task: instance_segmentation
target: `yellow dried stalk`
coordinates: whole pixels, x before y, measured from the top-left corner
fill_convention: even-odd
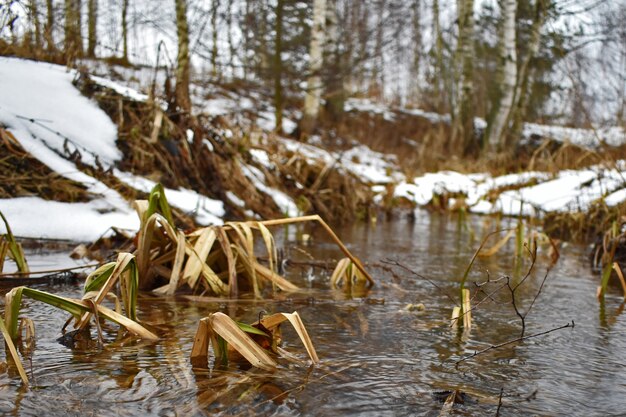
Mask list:
[[[485,258],[490,257],[496,254],[516,233],[516,229],[511,229],[503,238],[498,241],[495,245],[488,249],[481,249],[478,253],[477,257]]]
[[[344,282],[347,289],[352,287],[353,284],[363,284],[368,283],[367,277],[355,266],[349,258],[343,258],[338,263],[331,276],[331,285],[333,288],[337,288]]]
[[[5,324],[1,319],[0,321],[0,331],[4,337],[5,343],[8,348],[12,358],[18,370],[19,375],[22,380],[23,384],[27,386],[29,383],[29,381],[21,361],[10,334],[9,333]]]
[[[242,330],[236,322],[226,315],[220,312],[216,312],[205,318],[200,321],[192,349],[191,356],[192,363],[205,362],[208,355],[208,348],[212,344],[214,349],[214,353],[217,358],[223,355],[222,348],[217,340],[216,335],[222,338],[255,367],[271,371],[276,368],[276,362],[252,339]]]
[[[626,281],[622,272],[620,265],[616,262],[614,262],[613,265],[613,269],[615,270],[622,287],[623,292],[624,296],[624,300],[626,300]]]
[[[470,289],[463,289],[462,309],[463,319],[463,327],[467,330],[471,329],[472,321],[471,312]]]
[[[297,311],[292,313],[277,313],[262,319],[261,324],[266,328],[271,331],[287,319],[294,328],[301,340],[307,352],[313,363],[318,363],[319,359],[314,348],[313,344],[303,323]]]
[[[455,306],[452,311],[451,320],[451,326],[455,328],[458,328],[459,326],[459,320],[461,309],[460,307],[456,306]]]
[[[0,273],[4,272],[3,271],[4,263],[7,253],[8,249],[8,242],[6,242],[3,235],[0,235]]]
[[[340,249],[352,262],[366,278],[370,285],[374,285],[374,281],[367,271],[365,269],[358,258],[353,255],[324,220],[318,215],[308,215],[310,216],[305,216],[290,218],[261,221],[260,223],[267,227],[312,221],[318,222],[325,230]]]
[[[183,279],[191,288],[195,288],[198,279],[202,271],[202,266],[206,261],[209,254],[217,237],[215,230],[212,227],[202,228],[194,245],[192,254],[190,254],[183,273]]]

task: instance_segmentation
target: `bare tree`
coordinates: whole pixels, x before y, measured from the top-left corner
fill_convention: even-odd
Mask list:
[[[122,30],[123,54],[122,59],[125,63],[129,63],[128,44],[128,21],[127,17],[129,5],[129,0],[122,0],[122,14],[121,18]]]
[[[88,44],[87,55],[92,58],[95,57],[95,50],[97,42],[97,24],[98,4],[97,0],[88,0]]]
[[[512,108],[514,99],[517,79],[516,25],[516,20],[517,0],[502,0],[502,17],[503,23],[502,27],[500,45],[500,62],[502,74],[502,79],[500,83],[500,96],[498,101],[494,105],[492,109],[493,117],[487,129],[487,143],[490,150],[493,151],[503,150],[505,146],[506,125]]]
[[[461,68],[456,111],[454,112],[453,143],[460,153],[467,154],[477,150],[474,128],[473,96],[474,58],[474,0],[457,0],[458,14],[458,29],[459,33],[458,40],[458,55],[461,62]]]
[[[189,34],[187,16],[187,0],[175,0],[176,18],[176,23],[178,42],[178,49],[176,73],[176,84],[175,91],[176,105],[183,111],[187,113],[191,113],[191,103],[189,91],[190,75],[189,44]]]
[[[70,56],[81,56],[83,51],[81,29],[81,0],[65,0],[65,52]]]
[[[277,0],[275,8],[275,46],[273,63],[274,77],[274,96],[275,116],[276,124],[275,129],[278,134],[282,134],[283,108],[284,105],[283,100],[282,73],[282,57],[281,59],[282,49],[283,23],[284,0]]]
[[[53,36],[53,32],[55,24],[55,11],[54,7],[53,0],[46,0],[46,22],[44,26],[44,35],[46,42],[47,48],[49,52],[56,50],[56,46],[54,42]]]
[[[304,113],[301,128],[304,134],[308,134],[314,129],[317,122],[321,100],[322,86],[321,72],[323,64],[323,48],[325,40],[326,0],[315,0],[313,8],[313,22],[311,30],[311,35],[309,53],[309,76],[307,80],[307,86],[304,105]]]

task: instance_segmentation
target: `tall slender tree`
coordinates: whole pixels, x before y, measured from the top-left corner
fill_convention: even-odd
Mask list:
[[[98,8],[98,4],[97,0],[88,0],[88,44],[87,55],[92,58],[95,57],[95,50],[97,42],[97,24]]]
[[[284,0],[277,0],[275,8],[275,39],[274,46],[275,46],[273,62],[274,78],[274,96],[275,116],[276,124],[275,129],[278,134],[282,134],[283,108],[283,93],[282,78],[283,74],[282,61],[282,48],[283,26]]]
[[[53,0],[46,0],[46,22],[44,26],[44,35],[46,42],[47,50],[50,52],[56,50],[56,46],[54,42],[53,34],[55,23],[55,10]]]
[[[492,116],[487,131],[487,145],[491,151],[500,151],[505,149],[505,139],[507,132],[507,122],[513,106],[517,79],[516,25],[517,0],[503,0],[501,12],[502,26],[499,52],[502,78],[499,84],[499,97],[493,105],[491,112]]]
[[[122,32],[123,54],[122,59],[125,63],[129,63],[128,42],[128,16],[129,0],[122,0],[122,14],[121,18]]]
[[[38,3],[37,0],[30,0],[29,6],[29,10],[30,18],[32,22],[33,37],[35,42],[35,46],[37,50],[41,50],[43,47],[42,35],[41,24],[39,13]]]
[[[303,117],[301,128],[304,133],[308,134],[314,129],[317,122],[320,106],[322,90],[323,88],[322,83],[321,72],[323,64],[323,49],[325,41],[326,0],[314,0],[313,7],[313,23],[311,29],[311,35],[309,51],[309,75],[307,81],[307,87],[305,97]]]
[[[534,14],[530,30],[530,38],[528,44],[528,50],[519,67],[514,99],[513,108],[509,116],[511,125],[511,132],[510,136],[516,138],[520,136],[530,97],[530,89],[532,85],[533,73],[534,72],[531,63],[538,54],[541,42],[541,31],[546,21],[552,0],[535,0],[534,10]]]
[[[176,19],[176,23],[178,43],[178,49],[176,73],[176,81],[175,94],[176,104],[179,109],[187,113],[191,113],[191,103],[189,90],[190,76],[189,43],[189,35],[187,15],[187,0],[175,0]]]
[[[81,30],[81,0],[65,0],[65,26],[64,30],[65,34],[65,52],[70,56],[78,56],[82,55],[83,50]]]
[[[218,65],[218,12],[220,5],[220,0],[213,0],[212,4],[211,15],[212,44],[211,57],[211,72],[214,79],[219,75]]]
[[[458,95],[454,116],[455,120],[453,128],[453,144],[461,154],[467,154],[476,151],[479,147],[475,137],[474,126],[473,98],[474,56],[474,0],[457,0],[458,14],[458,57],[461,62],[461,67],[459,80]]]

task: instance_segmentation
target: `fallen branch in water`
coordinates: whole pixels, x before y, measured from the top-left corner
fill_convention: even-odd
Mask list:
[[[574,328],[575,324],[572,319],[571,323],[555,328],[543,332],[532,334],[533,335],[519,337],[496,345],[492,345],[484,349],[477,351],[472,354],[467,356],[460,359],[455,362],[455,366],[458,366],[458,364],[465,361],[490,351],[512,344],[528,339],[544,335],[560,330],[567,328]]]
[[[95,263],[67,268],[46,270],[34,271],[25,272],[21,272],[1,273],[0,278],[22,277],[25,276],[44,274],[54,274],[76,270],[81,269],[85,269],[93,267],[98,267],[102,265],[101,263]]]

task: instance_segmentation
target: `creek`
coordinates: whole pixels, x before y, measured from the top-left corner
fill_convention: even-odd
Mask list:
[[[94,341],[84,340],[71,349],[57,342],[68,315],[47,305],[25,298],[21,314],[35,320],[36,344],[31,361],[24,362],[32,384],[28,390],[21,387],[19,377],[10,369],[0,375],[0,413],[15,416],[67,415],[142,415],[155,416],[188,415],[432,416],[439,415],[448,391],[463,391],[463,404],[456,404],[449,415],[495,415],[502,392],[500,415],[616,415],[624,412],[626,393],[626,317],[620,287],[611,285],[603,304],[595,296],[600,277],[590,269],[587,246],[562,245],[560,259],[551,271],[527,319],[526,336],[574,322],[575,326],[483,353],[458,365],[454,362],[481,349],[519,337],[522,325],[512,306],[509,290],[500,290],[473,310],[473,326],[468,333],[450,327],[450,314],[459,293],[459,281],[479,243],[477,237],[496,227],[487,217],[471,217],[461,224],[455,217],[421,212],[410,219],[355,225],[336,230],[352,252],[365,262],[378,285],[370,289],[329,289],[329,271],[308,261],[337,259],[342,255],[319,229],[275,229],[277,245],[285,249],[285,259],[292,260],[285,275],[304,290],[298,293],[273,295],[264,300],[243,299],[193,301],[183,296],[160,298],[144,295],[139,298],[139,318],[153,327],[161,339],[153,344],[124,336],[110,325],[104,329],[105,346],[101,350]],[[254,322],[261,312],[300,312],[322,363],[309,368],[304,350],[293,329],[283,326],[284,348],[297,355],[303,363],[279,359],[279,368],[272,373],[232,363],[227,369],[193,370],[188,357],[199,319],[219,310],[242,322]],[[476,262],[468,280],[478,282],[509,275],[513,283],[524,276],[531,262],[516,258],[513,240],[496,255]],[[542,245],[533,271],[515,295],[524,312],[538,292],[549,263],[548,247]],[[66,252],[34,252],[27,254],[33,271],[73,265]],[[82,283],[34,286],[64,296],[80,298]],[[384,259],[395,259],[429,280],[395,267],[395,276],[377,266]],[[407,304],[424,304],[424,311],[406,311]],[[302,243],[302,231],[313,236],[307,245]],[[499,284],[487,284],[486,292],[495,290]],[[474,295],[477,287],[467,282]],[[474,301],[485,298],[481,292]]]

